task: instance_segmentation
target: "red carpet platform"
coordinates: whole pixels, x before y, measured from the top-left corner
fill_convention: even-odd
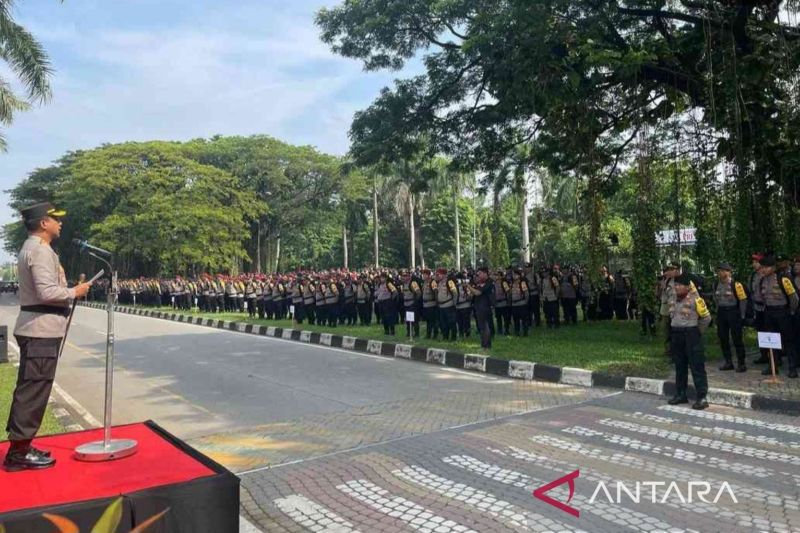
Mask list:
[[[74,448],[80,444],[102,439],[102,430],[92,430],[36,439],[34,445],[51,452],[57,460],[56,467],[46,470],[9,473],[0,468],[0,532],[5,526],[7,533],[51,533],[58,530],[52,520],[43,517],[43,513],[65,517],[76,525],[80,532],[91,530],[106,508],[122,496],[122,517],[116,532],[125,533],[166,510],[165,514],[146,529],[147,533],[166,532],[238,533],[239,501],[239,479],[223,467],[207,458],[149,420],[145,423],[115,427],[112,433],[114,438],[136,439],[139,444],[137,453],[130,457],[103,463],[83,463],[74,459]],[[0,444],[0,457],[4,457],[8,446],[6,441]]]

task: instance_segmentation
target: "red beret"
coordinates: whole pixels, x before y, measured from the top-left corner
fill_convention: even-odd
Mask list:
[[[436,274],[439,275],[446,275],[447,273],[447,269],[443,268],[440,268],[436,270]]]
[[[751,259],[757,261],[761,262],[764,258],[764,255],[759,253],[755,253],[751,255]]]

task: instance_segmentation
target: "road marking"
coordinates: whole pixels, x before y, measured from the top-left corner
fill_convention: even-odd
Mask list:
[[[103,424],[97,419],[76,400],[68,393],[54,380],[53,387],[54,392],[84,421],[83,429],[88,429],[96,427],[102,427]],[[9,340],[8,342],[19,358],[20,352],[18,345],[14,342]]]
[[[261,530],[256,527],[244,517],[240,515],[239,522],[239,533],[261,533]]]
[[[685,482],[696,481],[697,475],[689,471],[642,459],[632,454],[588,447],[576,441],[545,435],[535,435],[529,439],[538,445],[549,447],[555,450],[566,451],[585,457],[647,472],[657,474],[660,478],[677,480]],[[800,502],[795,498],[787,497],[778,492],[747,486],[739,485],[726,480],[704,477],[704,481],[714,484],[720,484],[724,481],[728,481],[731,487],[738,498],[744,497],[750,500],[763,504],[789,508],[795,510],[800,509]],[[638,448],[642,451],[649,451],[657,455],[669,456],[669,454]],[[714,465],[698,462],[706,466],[715,467]],[[663,446],[662,452],[668,448]]]
[[[598,421],[599,424],[611,427],[692,445],[754,458],[762,459],[800,466],[800,456],[788,454],[733,444],[726,442],[668,430],[617,420],[605,418]]]
[[[680,505],[673,500],[663,501],[664,495],[668,490],[665,486],[661,494],[653,497],[661,500],[658,504],[682,511],[689,511],[703,515],[717,517],[717,521],[734,521],[737,526],[752,527],[752,514],[735,510],[730,510],[712,503],[701,501],[684,502],[682,496]],[[491,449],[491,451],[500,455],[536,464],[538,466],[550,469],[556,472],[563,472],[567,468],[575,467],[573,463],[558,460],[510,446],[507,452]],[[613,486],[622,478],[612,477],[598,472],[592,469],[581,467],[581,477],[594,482],[602,482],[607,486]],[[772,529],[790,529],[787,524],[778,522],[771,522]],[[730,529],[722,524],[716,524],[723,529]],[[671,482],[676,478],[665,478]],[[654,493],[658,492],[653,489]]]
[[[789,441],[783,442],[776,438],[763,435],[751,435],[744,431],[720,427],[696,426],[688,426],[695,431],[714,434],[732,438],[736,438],[759,444],[765,444],[780,447],[795,449],[800,449],[800,442]],[[664,417],[640,412],[636,412],[631,414],[624,415],[630,418],[665,424],[684,424],[686,423],[675,418]]]
[[[666,405],[658,407],[661,410],[668,411],[694,417],[717,421],[757,427],[774,431],[783,432],[798,435],[800,435],[800,426],[785,424],[765,422],[761,420],[706,411],[702,411],[692,410],[675,406]]]
[[[692,463],[705,464],[710,467],[735,473],[765,479],[774,476],[775,472],[769,469],[757,466],[734,462],[729,462],[725,459],[714,456],[709,457],[705,455],[688,450],[664,445],[658,446],[625,435],[613,434],[607,434],[579,426],[573,426],[562,430],[563,432],[575,435],[593,437],[600,437],[612,444],[628,447],[636,450],[648,452],[678,460]]]
[[[401,521],[411,528],[416,530],[441,533],[478,533],[445,517],[438,516],[432,511],[402,497],[393,497],[389,492],[366,480],[354,480],[337,486],[338,490],[386,515]]]
[[[286,514],[295,522],[309,531],[329,533],[358,533],[352,524],[341,517],[333,511],[301,495],[295,494],[285,498],[277,499],[273,502],[282,512]]]
[[[596,500],[590,504],[586,496],[575,494],[572,499],[584,512],[596,515],[626,530],[658,530],[674,532],[685,531],[680,528],[676,528],[660,520],[640,512],[619,507],[600,500]],[[486,463],[467,455],[455,455],[442,459],[445,463],[455,466],[497,482],[523,489],[529,490],[549,481],[535,478],[527,474]],[[560,499],[566,502],[568,495],[567,487],[561,485],[549,491],[551,494],[558,493]]]
[[[541,533],[558,532],[578,532],[582,531],[555,520],[550,519],[539,514],[520,509],[509,502],[500,499],[492,494],[462,483],[458,483],[435,474],[419,466],[412,466],[391,472],[396,476],[405,481],[418,485],[443,496],[460,502],[474,511],[486,513],[493,517],[498,518],[511,528]]]

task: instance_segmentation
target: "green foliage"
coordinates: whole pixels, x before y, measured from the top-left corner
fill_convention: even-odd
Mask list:
[[[0,2],[0,59],[22,85],[26,93],[24,98],[14,93],[12,83],[0,76],[0,125],[7,126],[11,124],[16,112],[27,110],[33,104],[47,100],[51,93],[49,81],[52,72],[49,60],[42,46],[29,31],[15,21],[12,15],[13,1],[4,0]],[[5,138],[0,133],[0,150],[4,151],[6,147]]]

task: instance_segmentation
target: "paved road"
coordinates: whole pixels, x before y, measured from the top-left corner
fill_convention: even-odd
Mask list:
[[[439,533],[467,531],[800,531],[800,423],[797,418],[713,406],[703,413],[666,407],[661,399],[645,395],[494,378],[414,363],[128,315],[117,315],[119,369],[115,399],[115,423],[151,418],[242,475],[244,516],[265,531],[434,531]],[[99,310],[78,309],[66,354],[59,368],[58,383],[97,418],[101,418],[105,314]],[[533,489],[578,470],[571,506],[579,512],[579,518],[532,496]],[[6,295],[0,302],[0,322],[12,323],[16,310]],[[562,503],[569,499],[566,483],[547,493]],[[639,485],[640,495],[635,502],[636,482],[661,484]],[[608,491],[594,495],[601,483]]]

